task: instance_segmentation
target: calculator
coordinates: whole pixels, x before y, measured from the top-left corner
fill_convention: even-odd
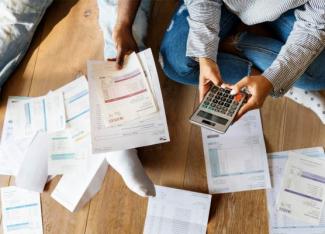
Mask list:
[[[190,122],[197,125],[201,126],[220,133],[225,133],[228,128],[245,100],[247,96],[247,94],[243,92],[239,92],[239,93],[235,95],[231,95],[230,92],[231,90],[226,88],[222,88],[218,86],[212,86],[198,107],[190,118]]]

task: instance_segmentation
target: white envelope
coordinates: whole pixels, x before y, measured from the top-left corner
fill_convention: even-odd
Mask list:
[[[67,209],[72,212],[76,211],[80,209],[91,200],[100,189],[105,177],[108,167],[108,165],[104,155],[92,155],[85,161],[87,161],[86,165],[73,170],[69,173],[65,173],[52,193],[51,197]]]
[[[24,159],[17,174],[15,182],[16,186],[29,190],[38,192],[42,192],[47,181],[48,175],[48,159],[50,151],[50,142],[48,136],[43,132],[40,131],[35,134],[35,136],[26,152]]]

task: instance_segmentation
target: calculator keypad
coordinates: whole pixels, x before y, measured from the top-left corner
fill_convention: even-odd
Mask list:
[[[221,113],[231,117],[233,116],[240,102],[244,96],[243,94],[239,93],[235,95],[230,95],[230,91],[229,89],[225,89],[214,86],[215,87],[212,87],[204,101],[202,105],[203,108],[209,110]]]

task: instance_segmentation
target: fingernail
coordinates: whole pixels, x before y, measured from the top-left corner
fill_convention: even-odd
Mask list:
[[[221,87],[224,88],[226,87],[225,84],[221,84]]]
[[[236,93],[236,92],[233,88],[230,93],[230,95],[235,95]]]

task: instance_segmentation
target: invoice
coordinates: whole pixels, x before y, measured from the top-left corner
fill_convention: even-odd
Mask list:
[[[40,194],[36,192],[29,191],[19,188],[13,186],[1,188],[2,213],[4,234],[43,234],[42,221],[40,199]]]
[[[319,158],[311,157],[293,152],[289,152],[289,156],[285,168],[283,179],[276,206],[279,212],[287,216],[309,223],[316,225],[319,225],[324,206],[325,194],[325,158]]]
[[[50,93],[45,96],[32,98],[19,98],[15,101],[8,102],[8,104],[13,106],[8,107],[10,112],[12,124],[12,136],[17,139],[18,138],[29,137],[34,135],[37,131],[42,130],[49,133],[65,129],[65,111],[62,93]]]
[[[276,200],[278,196],[281,186],[281,181],[283,177],[284,170],[286,161],[287,161],[289,151],[282,152],[277,152],[268,154],[269,158],[269,165],[272,184],[272,189],[267,190],[267,202],[269,221],[269,230],[270,234],[325,234],[325,212],[323,211],[320,225],[311,225],[305,222],[296,220],[286,216],[282,214],[276,210]],[[293,151],[312,157],[325,157],[323,147],[316,147],[314,148],[310,148],[295,150]]]
[[[204,234],[206,233],[211,201],[211,195],[188,191],[159,186],[156,186],[156,196],[149,198],[147,213],[144,230],[144,234],[155,234],[159,233],[168,234]]]
[[[249,112],[241,119],[237,122],[224,134],[218,134],[215,132],[202,128],[203,145],[206,164],[209,192],[212,193],[224,193],[258,189],[270,188],[270,180],[267,161],[267,157],[261,123],[259,110],[254,110]]]
[[[126,60],[122,69],[117,70],[115,62],[104,62],[88,61],[87,67],[89,79],[96,85],[94,85],[96,92],[99,105],[103,114],[103,121],[106,127],[112,126],[129,122],[129,121],[145,117],[158,111],[148,82],[138,58],[137,54],[133,52]]]
[[[49,175],[63,174],[81,165],[91,152],[90,131],[90,116],[88,87],[88,83],[85,77],[82,76],[67,84],[54,92],[63,93],[66,116],[66,130],[61,131],[50,134],[51,146],[51,153],[48,162]]]
[[[167,142],[170,141],[163,101],[160,87],[159,80],[151,50],[149,49],[143,51],[138,54],[156,101],[157,101],[159,111],[151,115],[145,120],[139,121],[135,120],[125,124],[113,127],[105,127],[102,114],[100,108],[97,97],[95,85],[91,78],[89,76],[89,89],[91,112],[91,121],[92,149],[93,153],[100,153],[134,148],[156,144]]]

